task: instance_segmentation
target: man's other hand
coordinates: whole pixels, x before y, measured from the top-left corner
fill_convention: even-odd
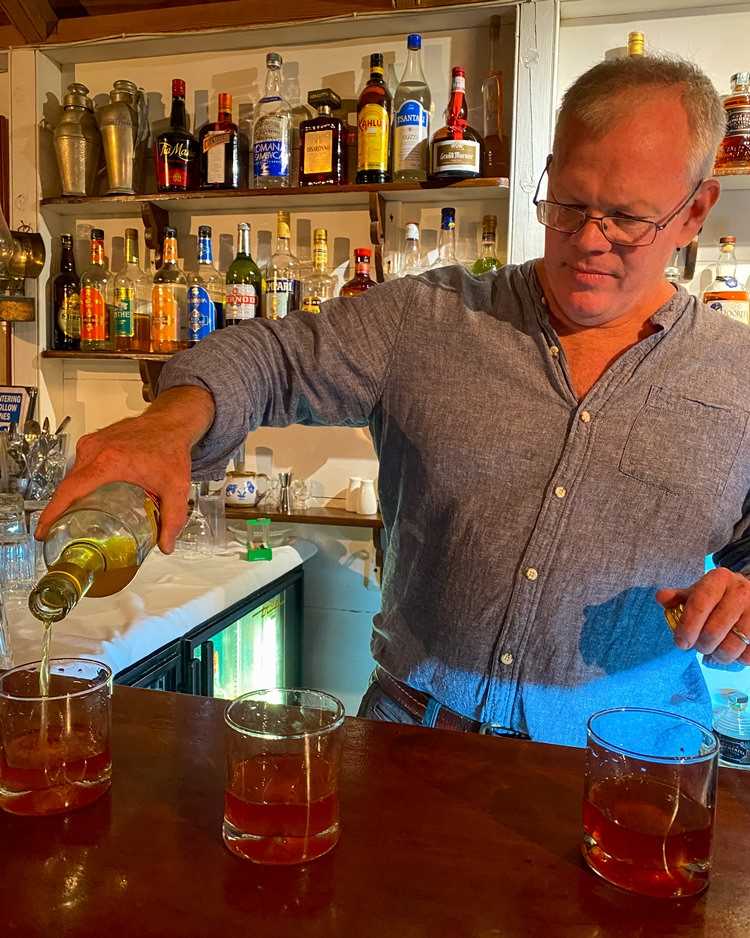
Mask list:
[[[656,600],[667,609],[681,603],[685,606],[680,622],[674,634],[675,644],[684,649],[694,648],[705,655],[710,655],[720,663],[730,663],[737,660],[746,665],[750,665],[750,646],[739,636],[744,636],[750,642],[750,580],[742,575],[721,567],[708,572],[690,588],[685,590],[661,589],[656,593]]]

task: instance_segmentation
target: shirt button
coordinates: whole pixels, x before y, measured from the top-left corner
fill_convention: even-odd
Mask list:
[[[538,571],[532,567],[528,567],[524,572],[524,576],[530,581],[535,581],[538,577]]]
[[[513,655],[509,652],[505,652],[500,655],[500,660],[503,665],[508,666],[512,665],[513,661]]]
[[[550,355],[555,358],[558,357],[559,353],[559,347],[555,345],[553,345],[549,347],[549,349]]]
[[[561,499],[565,497],[567,493],[566,487],[562,486],[558,486],[554,489],[554,493],[556,497]]]
[[[591,414],[585,410],[580,413],[580,420],[584,423],[589,423],[591,420]]]

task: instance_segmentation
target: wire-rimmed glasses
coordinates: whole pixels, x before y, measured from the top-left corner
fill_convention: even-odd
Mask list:
[[[659,222],[648,219],[625,215],[613,215],[595,216],[579,208],[549,199],[540,199],[539,194],[544,177],[548,172],[551,161],[550,157],[540,178],[532,203],[536,206],[538,221],[545,227],[567,234],[578,233],[590,220],[597,225],[605,238],[612,244],[631,247],[648,246],[654,242],[658,233],[666,228],[669,223],[690,203],[698,191],[704,180],[700,179],[686,199],[671,213]]]

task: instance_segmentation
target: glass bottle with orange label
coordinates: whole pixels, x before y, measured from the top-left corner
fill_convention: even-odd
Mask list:
[[[373,53],[370,57],[371,72],[369,80],[359,98],[357,108],[358,131],[357,146],[357,170],[356,183],[361,184],[379,184],[391,181],[391,174],[389,169],[391,112],[392,102],[390,93],[385,83],[384,76],[383,53]]]
[[[152,291],[152,308],[151,339],[152,351],[159,353],[171,353],[188,346],[189,328],[187,306],[187,278],[178,264],[176,229],[167,226],[164,236],[163,263],[154,276]]]
[[[350,297],[357,296],[365,292],[371,288],[377,286],[377,282],[370,278],[370,265],[372,253],[370,248],[358,248],[354,250],[355,266],[355,276],[344,284],[340,292],[340,296],[345,297]]]
[[[104,250],[104,231],[95,227],[91,232],[90,263],[81,276],[80,302],[81,324],[81,351],[96,351],[107,350],[111,348],[110,331],[110,320],[112,308],[112,276],[107,267]]]
[[[344,124],[338,117],[333,116],[332,111],[341,107],[341,98],[328,88],[311,91],[308,95],[308,102],[319,111],[317,116],[300,124],[300,143],[301,149],[300,186],[306,186],[344,183],[345,177]]]

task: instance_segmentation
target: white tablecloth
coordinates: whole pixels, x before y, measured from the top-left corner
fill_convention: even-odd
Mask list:
[[[313,543],[297,539],[293,544],[274,548],[272,561],[247,562],[239,546],[219,556],[194,558],[162,555],[157,549],[149,556],[129,586],[113,596],[97,599],[85,598],[67,618],[53,627],[52,657],[89,657],[106,662],[116,674],[190,631],[247,596],[300,565],[317,552]],[[23,599],[12,597],[6,605],[14,664],[39,659],[41,624],[30,615]]]

